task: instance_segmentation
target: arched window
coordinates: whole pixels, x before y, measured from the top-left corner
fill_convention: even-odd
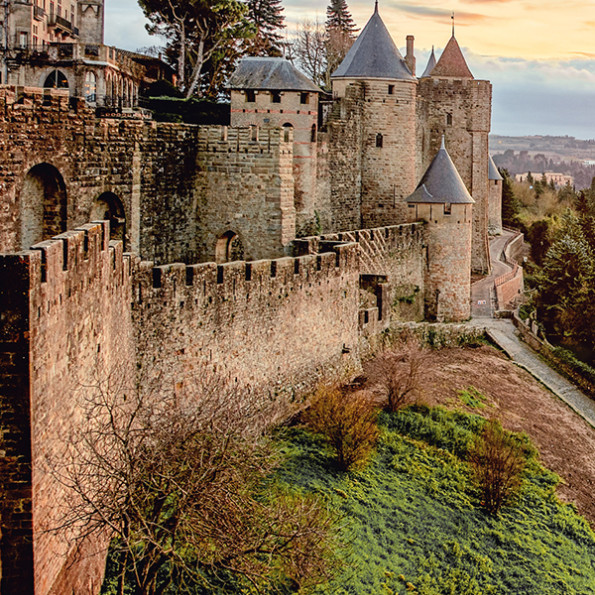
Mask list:
[[[283,123],[284,135],[284,142],[290,142],[291,136],[291,132],[293,129],[293,125],[290,123],[285,123],[284,125]]]
[[[95,73],[91,71],[87,71],[85,77],[84,92],[84,96],[87,102],[91,103],[95,103],[97,98],[96,94],[97,90],[97,81]]]
[[[221,263],[244,260],[244,249],[240,238],[234,231],[226,231],[217,241],[215,248],[215,258],[217,263]]]
[[[446,116],[446,123],[448,126],[452,125],[453,118],[451,113],[448,113]]]
[[[383,135],[380,133],[379,132],[376,136],[376,147],[378,148],[382,148],[383,146]]]
[[[21,249],[27,249],[37,243],[66,231],[67,225],[67,200],[65,183],[61,174],[53,165],[42,163],[31,168],[25,177],[20,197],[21,239]]]
[[[65,74],[61,71],[56,69],[51,72],[46,78],[44,84],[44,88],[51,88],[68,89],[69,85],[68,80]]]
[[[128,249],[126,234],[126,218],[123,203],[117,195],[111,192],[103,192],[95,201],[92,207],[90,215],[90,220],[108,220],[110,223],[110,239],[124,241],[124,249]]]

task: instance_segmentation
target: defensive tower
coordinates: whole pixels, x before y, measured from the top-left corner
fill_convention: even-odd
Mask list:
[[[411,220],[424,219],[427,223],[427,236],[428,254],[425,301],[426,317],[438,321],[462,321],[470,317],[470,307],[471,239],[473,200],[446,149],[443,137],[440,149],[422,178],[417,188],[407,199],[409,206]]]

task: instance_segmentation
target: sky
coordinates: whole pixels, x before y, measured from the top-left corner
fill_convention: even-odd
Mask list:
[[[432,45],[436,48],[437,57],[451,35],[451,14],[454,10],[456,36],[475,78],[491,80],[493,87],[492,133],[517,136],[534,134],[567,135],[585,139],[595,138],[595,2],[590,0],[450,0],[447,7],[443,0],[380,0],[380,14],[398,46],[403,50],[406,35],[414,35],[418,74],[424,70]],[[144,27],[145,20],[136,0],[106,0],[106,44],[133,50],[159,44],[159,39],[148,35]],[[295,29],[297,23],[306,20],[325,21],[327,0],[283,0],[288,33]],[[373,0],[346,0],[358,27],[363,28],[374,10]]]

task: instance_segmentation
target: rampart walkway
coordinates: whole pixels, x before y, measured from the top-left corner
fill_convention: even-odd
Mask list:
[[[494,283],[495,278],[507,272],[511,268],[501,260],[501,254],[512,234],[511,232],[505,232],[490,243],[490,254],[492,262],[492,275],[473,284],[472,289],[472,297],[473,303],[472,312],[473,318],[469,324],[485,328],[488,335],[516,364],[524,368],[595,428],[595,401],[591,399],[543,361],[537,353],[519,339],[514,326],[511,320],[503,319],[497,320],[492,318],[493,307]],[[483,304],[484,299],[487,303]]]

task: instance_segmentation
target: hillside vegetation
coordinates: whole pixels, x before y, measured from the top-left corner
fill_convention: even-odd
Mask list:
[[[377,451],[366,468],[346,474],[333,469],[333,457],[318,437],[299,427],[285,432],[285,450],[289,458],[281,474],[282,480],[305,491],[324,495],[330,506],[342,514],[341,535],[348,547],[345,551],[346,569],[330,584],[318,589],[317,593],[358,594],[471,594],[504,593],[544,594],[595,593],[595,536],[586,521],[576,514],[574,507],[560,503],[554,492],[560,478],[541,466],[527,438],[518,436],[526,445],[528,461],[518,501],[494,517],[481,508],[480,495],[473,481],[468,458],[470,446],[484,424],[483,417],[419,405],[395,413],[383,413],[379,419],[381,435]]]

